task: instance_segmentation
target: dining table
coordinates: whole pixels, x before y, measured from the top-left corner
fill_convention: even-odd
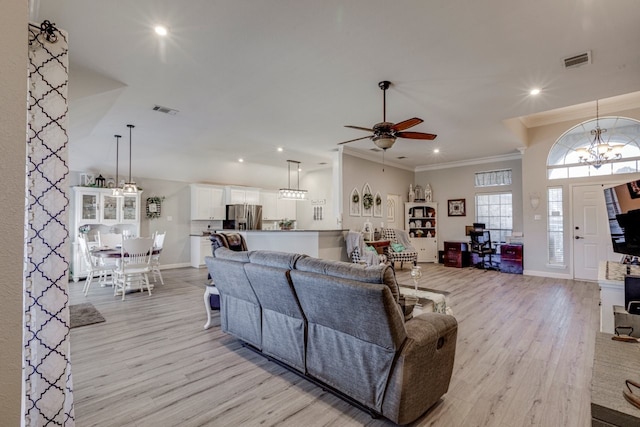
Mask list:
[[[98,258],[107,259],[116,259],[116,265],[118,265],[123,254],[121,248],[101,247],[96,247],[90,251],[91,256]],[[101,281],[99,282],[102,288],[107,285],[113,285],[113,282]],[[161,248],[153,248],[152,255],[156,255],[161,252]],[[140,289],[138,288],[131,288],[127,285],[127,290],[135,291]],[[152,290],[154,286],[152,282],[150,282],[148,287]],[[125,252],[124,257],[128,256]]]

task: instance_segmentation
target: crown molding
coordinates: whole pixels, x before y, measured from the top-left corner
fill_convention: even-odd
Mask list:
[[[518,160],[522,159],[522,153],[513,153],[511,154],[480,158],[462,161],[450,162],[424,166],[420,166],[415,168],[415,172],[419,172],[437,170],[481,164],[491,163],[503,161]]]

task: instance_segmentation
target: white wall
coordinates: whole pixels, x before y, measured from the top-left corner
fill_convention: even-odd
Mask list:
[[[27,91],[26,79],[28,66],[27,49],[27,2],[20,2],[0,0],[2,36],[0,40],[0,57],[2,57],[2,78],[0,82],[2,96],[0,103],[0,167],[2,182],[0,189],[0,197],[2,201],[2,221],[0,221],[0,325],[0,417],[4,426],[20,426],[21,415],[22,359],[23,266],[24,240],[25,184],[26,105]]]
[[[386,221],[386,204],[387,194],[399,194],[403,196],[403,202],[407,201],[409,185],[414,183],[414,172],[387,165],[383,168],[382,164],[360,158],[347,154],[343,154],[343,188],[343,229],[361,230],[365,221],[371,222],[374,227],[379,227],[381,222]],[[373,217],[349,216],[349,209],[350,197],[352,189],[357,187],[361,194],[365,183],[369,184],[373,194],[380,192],[383,202],[383,214],[381,218]]]
[[[443,251],[444,241],[469,240],[465,235],[465,226],[475,222],[475,194],[494,192],[502,192],[511,191],[513,199],[513,231],[523,231],[522,213],[523,209],[522,186],[522,169],[521,160],[507,160],[502,161],[463,166],[451,168],[417,172],[415,178],[415,184],[425,187],[430,184],[433,194],[433,200],[438,202],[438,249]],[[512,169],[512,185],[480,188],[476,188],[474,174],[478,172],[496,170],[500,169]],[[449,199],[465,199],[466,216],[448,216],[448,203]]]
[[[523,221],[525,240],[524,260],[525,270],[532,274],[549,276],[572,277],[572,236],[571,206],[570,201],[571,195],[570,186],[578,184],[598,184],[619,181],[627,181],[640,179],[640,174],[629,174],[599,177],[551,180],[547,180],[546,164],[549,151],[558,138],[566,131],[576,125],[593,117],[585,117],[579,119],[528,129],[529,145],[523,156],[523,193],[525,197]],[[552,186],[561,186],[563,190],[564,229],[565,233],[564,249],[566,266],[562,268],[548,266],[547,241],[547,224],[546,219],[547,189]],[[607,116],[622,116],[640,120],[640,108],[608,113]],[[538,193],[541,199],[539,208],[534,212],[528,201],[529,194]],[[542,214],[541,220],[534,220],[534,214]]]

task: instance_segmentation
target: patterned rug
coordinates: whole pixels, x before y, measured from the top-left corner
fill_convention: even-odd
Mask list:
[[[103,322],[107,321],[91,303],[83,303],[69,306],[70,316],[70,328],[74,328]]]

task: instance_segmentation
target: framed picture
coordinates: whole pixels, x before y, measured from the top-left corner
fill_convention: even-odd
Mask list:
[[[634,181],[627,183],[628,189],[629,189],[630,197],[633,199],[640,198],[640,181]]]
[[[448,216],[466,216],[465,205],[465,199],[455,199],[451,200],[448,200]]]

